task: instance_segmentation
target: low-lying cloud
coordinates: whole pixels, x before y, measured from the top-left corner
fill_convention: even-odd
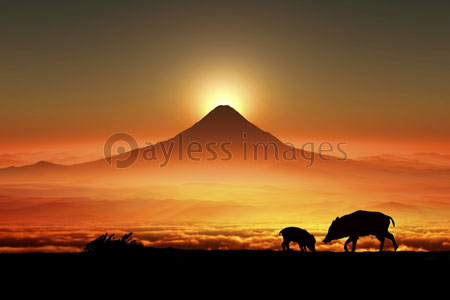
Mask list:
[[[271,227],[258,225],[212,224],[172,224],[153,226],[149,225],[117,226],[90,228],[85,227],[81,228],[53,227],[44,228],[40,227],[6,227],[0,228],[0,252],[6,253],[19,252],[72,252],[81,251],[87,243],[105,232],[114,233],[118,236],[128,232],[133,232],[135,238],[139,240],[145,245],[150,247],[165,248],[170,247],[183,249],[232,250],[248,249],[261,250],[269,249],[274,250],[281,250],[282,237],[277,235],[282,226]],[[446,227],[440,227],[426,228],[410,226],[402,230],[396,229],[393,233],[399,245],[399,251],[450,251],[450,230]],[[326,233],[322,228],[318,227],[310,231],[316,236],[317,243],[315,248],[319,251],[343,251],[344,238],[325,245],[321,242]],[[379,241],[373,237],[363,237],[358,242],[356,251],[379,251]],[[386,239],[384,250],[393,250],[391,241]],[[292,249],[298,249],[297,245],[292,244]]]

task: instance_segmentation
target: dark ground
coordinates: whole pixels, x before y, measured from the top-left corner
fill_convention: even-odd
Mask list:
[[[4,299],[21,299],[31,295],[36,299],[45,298],[69,299],[148,298],[224,299],[311,298],[325,299],[341,297],[350,298],[397,298],[401,299],[424,296],[428,299],[438,299],[447,294],[450,280],[450,252],[430,252],[336,253],[328,252],[302,253],[298,251],[206,251],[198,250],[146,249],[124,253],[108,254],[64,253],[57,254],[37,253],[15,254],[0,254],[0,289],[12,293],[16,297]]]
[[[64,299],[153,298],[222,299],[313,298],[324,299],[341,297],[350,298],[416,298],[420,295],[430,299],[439,299],[447,293],[450,280],[450,252],[432,252],[334,253],[328,252],[302,253],[298,251],[217,251],[158,249],[145,248],[140,250],[111,254],[62,253],[58,254],[34,253],[0,255],[0,286],[3,291],[12,292],[16,299],[29,296]]]
[[[173,249],[157,249],[147,248],[142,250],[107,254],[68,253],[54,254],[42,253],[0,254],[0,264],[2,273],[13,274],[20,276],[38,276],[44,272],[57,278],[82,275],[78,278],[90,279],[98,276],[119,278],[123,276],[129,278],[133,277],[152,276],[160,278],[183,279],[190,280],[194,277],[203,280],[212,280],[219,277],[234,280],[253,278],[259,278],[279,280],[283,278],[300,278],[308,280],[342,280],[350,277],[357,280],[363,277],[372,278],[381,277],[390,280],[402,278],[421,279],[429,279],[436,277],[449,282],[450,262],[450,252],[382,252],[336,253],[328,252],[302,253],[298,251],[256,251],[250,250],[228,251],[183,250]]]

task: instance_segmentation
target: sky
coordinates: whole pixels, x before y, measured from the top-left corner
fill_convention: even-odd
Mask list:
[[[250,121],[281,140],[299,146],[309,142],[343,144],[349,158],[359,157],[359,161],[319,161],[310,169],[282,163],[247,173],[243,172],[248,165],[227,172],[219,168],[202,169],[193,164],[179,165],[180,169],[148,169],[137,163],[136,173],[115,173],[107,166],[95,162],[86,166],[61,167],[41,162],[32,167],[0,169],[0,252],[47,251],[79,251],[88,241],[105,232],[136,232],[137,238],[152,246],[212,249],[280,249],[279,229],[288,226],[307,228],[321,241],[332,219],[360,209],[381,211],[395,218],[396,228],[390,227],[403,250],[449,251],[450,120],[450,5],[444,1],[193,1],[44,1],[1,1],[0,9],[0,168],[31,164],[44,160],[60,164],[73,164],[100,159],[105,141],[115,132],[126,132],[137,138],[139,145],[168,139],[191,126],[218,105],[231,105]],[[374,237],[361,241],[361,249],[377,250],[379,245]],[[330,245],[318,244],[318,250],[342,251],[344,240]]]
[[[147,141],[156,141],[171,137],[197,121],[217,104],[230,104],[251,121],[284,141],[299,142],[313,140],[346,141],[356,152],[364,154],[401,151],[411,153],[420,151],[450,153],[448,112],[450,108],[450,29],[449,4],[442,1],[128,1],[10,1],[1,3],[0,12],[0,98],[2,106],[0,113],[0,153],[47,148],[70,148],[101,144],[114,132],[125,131]]]

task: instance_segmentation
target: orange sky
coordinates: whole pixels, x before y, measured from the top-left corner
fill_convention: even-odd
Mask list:
[[[143,161],[137,162],[138,168],[120,173],[101,162],[79,167],[61,167],[43,163],[30,167],[0,170],[0,252],[35,251],[77,251],[90,239],[107,230],[126,231],[133,227],[146,246],[226,249],[279,249],[280,241],[276,231],[287,225],[304,227],[323,238],[331,219],[358,209],[380,210],[393,215],[398,225],[393,231],[403,250],[449,250],[449,208],[450,122],[450,21],[447,4],[408,0],[408,6],[390,1],[201,1],[175,1],[127,2],[111,0],[106,2],[38,1],[25,4],[13,1],[2,5],[0,12],[0,34],[2,41],[0,52],[0,168],[32,164],[44,160],[66,165],[102,159],[104,142],[115,132],[126,132],[135,137],[140,147],[170,138],[193,125],[217,105],[231,105],[251,122],[284,142],[292,143],[299,148],[306,143],[345,143],[344,148],[349,158],[366,158],[336,163],[317,162],[317,168],[307,169],[295,164],[262,164],[260,169],[218,169],[219,164],[196,169],[194,164],[149,170]],[[319,244],[319,250],[342,250],[342,242],[327,245]],[[371,250],[378,248],[374,240],[363,240],[360,247]],[[171,236],[162,240],[158,231]]]
[[[448,142],[450,127],[448,120],[450,90],[448,85],[450,68],[448,34],[448,18],[440,4],[409,3],[407,8],[399,4],[365,3],[330,3],[326,5],[311,3],[259,3],[257,9],[247,1],[218,4],[181,1],[177,4],[143,3],[129,6],[73,3],[28,4],[25,8],[11,2],[2,9],[0,25],[4,40],[0,61],[1,69],[0,153],[38,148],[91,143],[101,144],[113,132],[126,131],[141,139],[153,141],[170,137],[199,120],[214,103],[233,105],[250,120],[284,140],[335,140],[381,145],[375,152],[390,152],[393,143],[404,152],[450,152]]]

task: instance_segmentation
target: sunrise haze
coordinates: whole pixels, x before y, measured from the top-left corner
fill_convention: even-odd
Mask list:
[[[133,231],[136,238],[146,246],[191,249],[281,249],[280,229],[289,226],[303,227],[316,236],[318,251],[342,251],[344,240],[322,243],[332,220],[357,210],[381,211],[396,220],[389,230],[395,235],[400,251],[450,251],[450,123],[447,115],[450,110],[450,21],[447,2],[335,1],[314,2],[302,1],[107,1],[40,1],[2,3],[0,11],[0,77],[0,140],[0,252],[61,252],[82,250],[86,243],[105,232],[125,233]],[[358,243],[360,249],[376,251],[380,243],[369,236]],[[385,250],[394,250],[390,241],[385,242]]]

